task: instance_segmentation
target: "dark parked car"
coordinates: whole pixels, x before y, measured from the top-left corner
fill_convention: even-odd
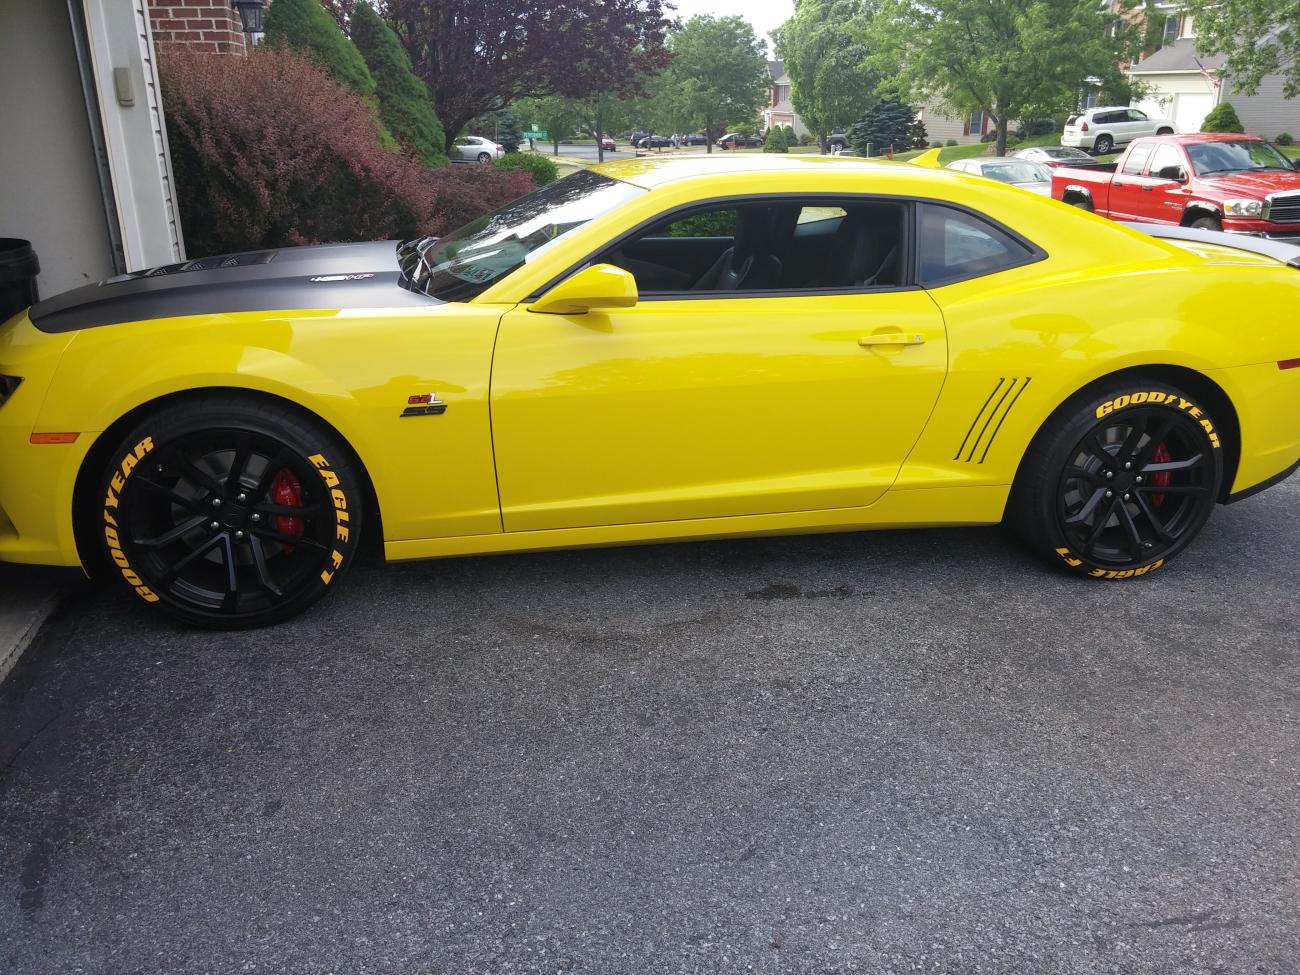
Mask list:
[[[675,137],[675,143],[679,146],[703,146],[707,144],[707,137],[700,133],[693,134],[683,134]]]
[[[636,147],[644,149],[672,147],[673,143],[669,137],[660,135],[650,135],[642,138],[635,143]]]
[[[833,150],[843,150],[847,148],[848,142],[846,131],[842,129],[835,129],[827,136],[827,148]]]
[[[759,136],[734,133],[726,133],[715,144],[722,149],[735,148],[756,148],[763,146],[763,141]]]

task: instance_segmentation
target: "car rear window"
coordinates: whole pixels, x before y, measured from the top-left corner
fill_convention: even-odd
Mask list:
[[[918,262],[921,285],[929,288],[1003,271],[1026,263],[1034,258],[1034,251],[999,228],[969,212],[946,206],[926,203],[920,206],[920,229],[918,247]]]
[[[1136,143],[1129,152],[1124,164],[1122,172],[1127,175],[1141,175],[1153,150],[1153,145],[1149,143]]]

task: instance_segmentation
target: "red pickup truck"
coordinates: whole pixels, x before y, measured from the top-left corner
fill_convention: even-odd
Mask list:
[[[1275,146],[1256,136],[1231,134],[1201,134],[1141,138],[1134,141],[1115,165],[1093,168],[1057,168],[1052,171],[1052,197],[1119,221],[1166,224],[1243,233],[1274,238],[1300,238],[1300,173]]]

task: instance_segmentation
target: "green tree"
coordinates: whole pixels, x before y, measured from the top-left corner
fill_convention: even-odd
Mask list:
[[[784,131],[780,125],[770,127],[766,135],[763,148],[763,152],[780,153],[784,153],[788,152],[788,143]]]
[[[712,151],[713,142],[731,126],[754,121],[768,89],[765,50],[748,21],[739,16],[721,17],[697,14],[673,32],[667,42],[674,59],[657,79],[652,89],[651,100],[664,125],[660,131],[702,131],[706,137],[708,151]]]
[[[777,56],[783,59],[785,70],[791,81],[791,98],[793,107],[817,138],[822,150],[826,152],[826,137],[832,131],[862,117],[878,100],[879,73],[869,62],[871,53],[867,46],[855,38],[853,28],[867,18],[865,0],[796,0],[795,14],[772,34]]]
[[[1207,114],[1199,131],[1209,133],[1245,133],[1244,126],[1234,108],[1229,102],[1222,102]]]
[[[506,153],[518,153],[522,139],[520,120],[512,108],[508,107],[499,112],[496,138],[501,144]]]
[[[859,155],[878,156],[890,149],[900,152],[913,147],[917,137],[915,113],[909,106],[896,100],[887,100],[876,105],[863,116],[862,120],[852,126],[847,133],[849,143]],[[920,136],[924,139],[923,128]]]
[[[317,0],[276,0],[267,10],[264,21],[266,40],[272,44],[281,44],[306,53],[320,63],[342,84],[366,97],[374,96],[376,83],[356,45],[346,37],[335,20]]]
[[[1183,7],[1195,16],[1196,48],[1204,54],[1226,54],[1225,73],[1232,78],[1234,88],[1245,94],[1255,94],[1265,76],[1277,73],[1282,75],[1284,96],[1291,99],[1300,93],[1300,3],[1291,0],[1183,0]]]
[[[570,136],[580,123],[579,113],[573,101],[559,96],[545,97],[521,100],[514,105],[517,114],[527,125],[536,127],[546,131],[553,147],[553,155],[558,155],[558,147],[561,141]]]
[[[1061,114],[1076,106],[1079,93],[1095,78],[1107,82],[1141,39],[1139,31],[1123,30],[1123,19],[1092,0],[881,0],[878,9],[857,30],[857,36],[874,51],[868,63],[881,70],[901,97],[936,97],[958,114],[986,111],[995,124],[997,154],[1006,153],[1008,124],[1017,119]]]
[[[414,74],[407,53],[390,27],[382,21],[366,0],[359,0],[351,14],[350,25],[352,39],[361,53],[377,85],[376,93],[380,119],[401,145],[430,167],[447,164],[444,131],[434,112],[431,95],[425,83]]]

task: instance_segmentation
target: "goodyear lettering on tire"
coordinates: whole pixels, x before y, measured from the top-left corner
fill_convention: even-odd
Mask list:
[[[1147,405],[1162,405],[1177,408],[1196,420],[1206,433],[1212,446],[1216,449],[1220,447],[1220,440],[1214,425],[1194,402],[1170,393],[1161,391],[1138,391],[1118,396],[1099,405],[1096,410],[1096,418],[1101,419],[1115,412],[1130,406]]]
[[[104,537],[109,556],[126,581],[142,599],[151,603],[159,601],[159,597],[146,585],[135,571],[122,548],[118,524],[115,513],[119,507],[121,494],[133,471],[154,447],[152,439],[146,436],[124,455],[110,479],[103,505]]]
[[[315,454],[307,458],[317,470],[330,494],[335,513],[336,526],[335,531],[335,542],[346,544],[350,537],[350,515],[348,501],[345,493],[340,486],[340,480],[333,470],[329,461],[321,454]],[[321,571],[320,578],[328,586],[344,563],[344,554],[334,547],[329,555],[330,565]]]

